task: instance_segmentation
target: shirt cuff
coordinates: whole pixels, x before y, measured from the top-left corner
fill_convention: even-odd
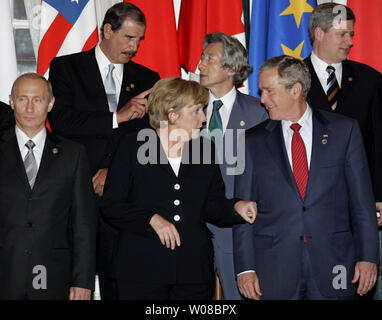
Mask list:
[[[119,127],[118,125],[117,118],[117,112],[113,112],[113,124],[112,128],[115,129]]]
[[[255,273],[255,271],[253,270],[247,270],[245,271],[244,271],[240,273],[237,274],[238,277],[239,275],[252,272]]]

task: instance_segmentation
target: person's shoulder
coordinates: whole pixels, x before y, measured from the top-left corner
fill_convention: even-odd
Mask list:
[[[237,91],[237,99],[241,100],[243,102],[248,105],[259,107],[260,107],[260,100],[257,98],[251,95],[243,93],[239,91]]]
[[[79,52],[66,55],[64,55],[56,57],[53,58],[51,64],[64,63],[68,63],[66,64],[72,63],[79,60],[83,59],[87,59],[90,57],[88,56],[94,55],[94,48],[91,49],[87,51]]]
[[[141,74],[155,76],[159,74],[157,72],[142,65],[130,60],[127,64],[128,64],[129,68],[130,68]]]
[[[246,138],[250,137],[260,136],[264,135],[267,131],[268,124],[269,125],[273,125],[273,122],[277,122],[274,120],[268,119],[250,128],[245,131]]]
[[[315,109],[313,112],[315,117],[320,120],[327,123],[328,125],[333,127],[336,130],[342,131],[346,128],[350,128],[358,124],[357,120],[354,119],[341,114],[335,113],[328,111],[319,109]]]
[[[343,66],[346,67],[350,67],[355,70],[359,73],[361,77],[378,78],[382,78],[382,76],[380,72],[372,67],[366,64],[359,62],[351,60],[344,60],[343,62]]]

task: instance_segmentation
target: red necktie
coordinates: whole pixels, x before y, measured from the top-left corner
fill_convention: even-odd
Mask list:
[[[296,182],[298,188],[301,196],[303,200],[304,200],[309,171],[308,168],[307,157],[304,142],[299,132],[301,127],[298,123],[294,123],[290,126],[294,133],[292,139],[292,158],[293,172]]]

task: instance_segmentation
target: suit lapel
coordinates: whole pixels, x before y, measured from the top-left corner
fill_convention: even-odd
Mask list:
[[[291,188],[294,190],[300,201],[302,201],[299,191],[297,187],[291,167],[288,158],[282,131],[281,121],[271,121],[267,124],[266,129],[270,132],[266,139],[267,146],[271,154],[271,158],[277,165],[280,169]]]
[[[1,138],[1,153],[0,157],[6,160],[9,164],[10,171],[15,172],[21,183],[24,185],[26,192],[30,192],[31,190],[26,173],[23,161],[20,152],[15,132],[15,128],[13,127],[4,132]]]
[[[136,71],[132,62],[129,61],[129,62],[124,65],[123,77],[121,87],[118,105],[118,110],[123,107],[123,105],[133,97],[137,95],[136,92],[136,88],[137,84],[135,82],[134,84],[134,79],[138,79],[138,76],[136,75]]]
[[[47,130],[47,135],[42,156],[34,187],[33,190],[37,189],[46,176],[55,173],[51,169],[54,164],[56,158],[59,157],[60,151],[61,151],[58,144],[58,138],[52,134]]]
[[[357,89],[353,87],[353,83],[356,83],[357,74],[356,73],[351,67],[349,63],[345,60],[342,64],[342,72],[341,87],[338,100],[338,107],[336,107],[340,110],[342,110],[347,107],[346,106],[346,100],[349,96],[349,94],[347,94],[353,90]],[[336,111],[338,111],[337,108]]]
[[[326,142],[323,140],[327,140],[331,136],[331,132],[326,128],[327,120],[323,116],[318,110],[313,110],[313,118],[312,116],[313,123],[312,146],[312,150],[311,157],[309,174],[306,192],[305,201],[309,201],[310,198],[313,193],[313,186],[318,185],[314,183],[318,180],[319,167],[322,162],[322,158],[325,153],[325,146]]]

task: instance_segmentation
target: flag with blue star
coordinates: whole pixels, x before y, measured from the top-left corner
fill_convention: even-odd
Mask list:
[[[258,89],[258,71],[263,62],[270,58],[284,54],[292,56],[299,59],[304,59],[311,53],[312,49],[308,33],[308,24],[310,15],[314,8],[317,4],[317,0],[253,0],[252,5],[252,9],[249,50],[249,62],[253,67],[254,71],[249,78],[249,86],[250,94],[259,98]]]

